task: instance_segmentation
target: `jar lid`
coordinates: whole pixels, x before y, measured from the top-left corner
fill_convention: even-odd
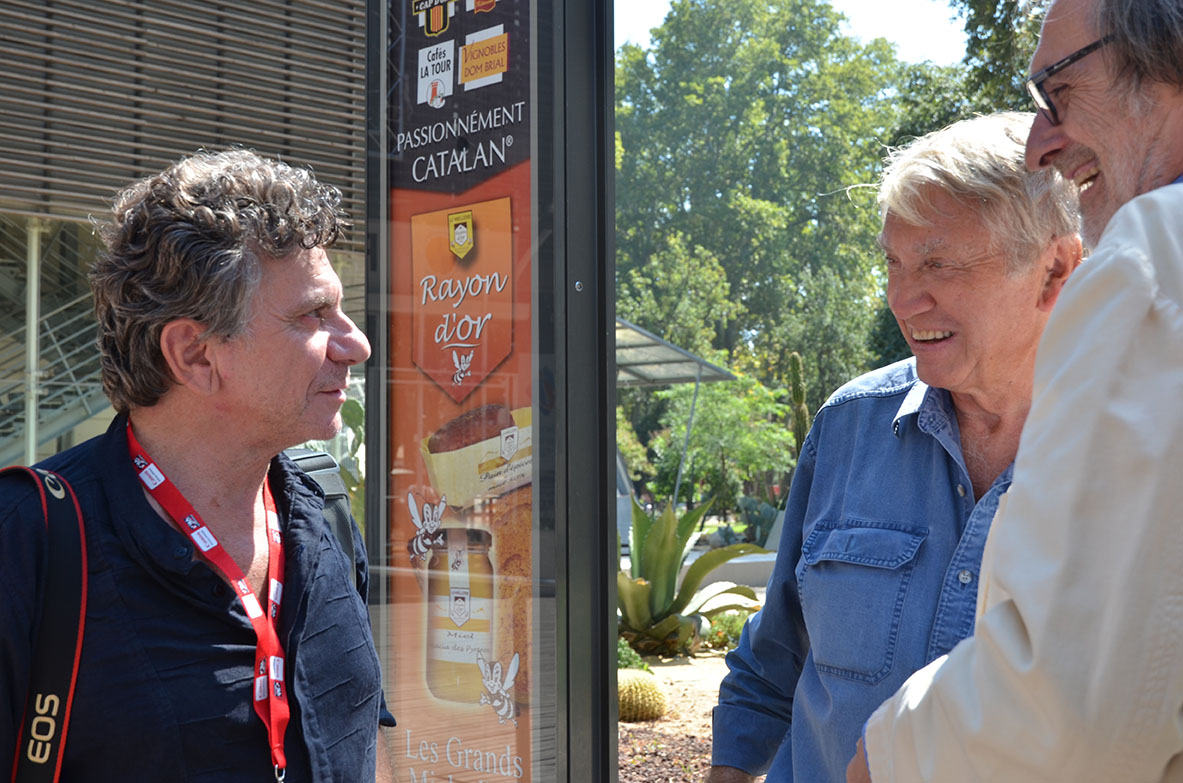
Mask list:
[[[467,546],[471,547],[489,547],[491,543],[491,535],[487,530],[474,528],[450,527],[440,528],[438,536],[434,545],[441,548],[446,547],[448,539],[459,534],[460,530],[466,533]]]

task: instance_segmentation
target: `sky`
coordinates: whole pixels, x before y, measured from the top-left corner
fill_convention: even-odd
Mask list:
[[[915,62],[925,60],[944,65],[959,61],[964,54],[965,38],[961,21],[953,19],[953,12],[946,0],[831,0],[832,5],[849,19],[847,34],[866,40],[882,36],[897,45],[897,55],[903,60]],[[617,48],[626,41],[643,45],[649,44],[649,30],[661,24],[669,8],[669,0],[618,0],[615,4],[615,44]]]

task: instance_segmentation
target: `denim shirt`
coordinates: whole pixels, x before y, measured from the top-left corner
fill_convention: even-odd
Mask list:
[[[1013,465],[1006,469],[977,503],[962,454],[957,421],[948,391],[929,387],[918,379],[911,358],[867,374],[843,386],[822,406],[804,443],[789,496],[777,558],[762,610],[748,621],[737,649],[727,656],[728,669],[713,716],[713,764],[736,767],[757,775],[769,770],[768,781],[841,782],[865,720],[914,671],[947,652],[973,631],[979,567],[987,532],[1001,496],[1010,485]]]
[[[274,779],[266,729],[252,708],[255,635],[241,604],[223,578],[195,556],[189,539],[158,516],[147,502],[128,455],[124,416],[117,416],[106,434],[41,463],[65,476],[76,493],[86,521],[89,580],[85,634],[64,755],[62,781],[188,781],[192,783],[228,783]],[[274,459],[269,476],[283,527],[286,562],[280,634],[286,655],[291,719],[284,739],[288,783],[373,780],[376,760],[377,725],[393,721],[385,709],[379,665],[364,601],[367,579],[365,551],[355,529],[355,551],[346,555],[325,522],[320,488],[285,456]],[[0,679],[0,759],[12,759],[17,724],[24,709],[39,597],[50,568],[39,502],[30,483],[6,480],[0,484]]]

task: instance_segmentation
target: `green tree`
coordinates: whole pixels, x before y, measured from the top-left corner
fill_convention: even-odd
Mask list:
[[[770,324],[747,344],[736,351],[733,366],[762,378],[773,378],[780,385],[788,385],[790,354],[798,351],[804,360],[807,407],[815,411],[836,388],[873,366],[869,340],[881,295],[871,277],[856,287],[845,282],[836,270],[823,267],[816,271],[804,270],[799,274],[806,291],[795,304],[798,311],[794,316]]]
[[[883,305],[876,314],[874,326],[868,342],[868,348],[872,357],[872,364],[878,368],[907,358],[911,355],[911,351],[899,328],[898,324],[885,301]]]
[[[968,69],[966,76],[967,88],[994,109],[1030,109],[1031,105],[1023,86],[1038,37],[1042,3],[1029,0],[950,0],[950,5],[965,22],[964,28],[967,35],[967,50],[964,62]]]
[[[732,299],[726,273],[718,259],[701,246],[690,247],[685,235],[675,229],[667,234],[655,253],[645,263],[618,274],[618,315],[661,336],[675,345],[704,357],[714,353],[715,325],[731,320],[741,309]]]
[[[791,428],[785,424],[790,406],[778,400],[778,395],[750,376],[742,376],[735,381],[700,385],[687,451],[679,500],[693,503],[697,496],[713,496],[716,509],[725,514],[734,509],[745,487],[770,475],[782,475],[793,465],[794,443]],[[653,483],[659,497],[672,497],[694,393],[693,385],[685,384],[656,393],[669,403],[662,420],[664,428],[656,434],[651,445],[656,455],[657,474]]]
[[[985,93],[971,86],[966,65],[941,66],[925,62],[902,64],[897,78],[898,90],[895,99],[898,116],[897,123],[888,141],[893,146],[900,146],[932,131],[938,130],[959,120],[1007,108],[1027,109],[1027,106],[998,105]]]
[[[898,113],[886,97],[899,71],[892,46],[881,39],[865,45],[841,34],[841,16],[822,0],[674,0],[665,22],[654,30],[651,50],[627,44],[617,53],[616,88],[620,159],[616,188],[619,308],[677,345],[676,333],[698,345],[706,337],[731,359],[748,356],[748,367],[772,388],[786,384],[784,356],[797,349],[807,361],[812,408],[837,385],[867,368],[866,340],[878,300],[875,243],[879,223],[872,197],[859,193],[848,195],[846,186],[874,181],[887,137],[896,125]],[[660,268],[692,259],[702,273],[716,265],[724,271],[732,309],[708,305],[705,317],[681,301],[704,296],[714,304],[721,289],[664,288],[649,302],[642,293],[644,281],[674,278]],[[651,321],[637,313],[654,312]]]
[[[629,474],[629,479],[634,482],[639,481],[643,475],[654,475],[655,467],[649,462],[646,448],[639,440],[633,427],[625,415],[622,406],[616,406],[616,443],[618,451],[625,461]]]

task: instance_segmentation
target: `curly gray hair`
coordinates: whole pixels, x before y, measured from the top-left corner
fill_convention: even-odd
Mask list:
[[[1051,167],[1030,173],[1024,163],[1025,141],[1034,116],[1026,112],[1001,112],[964,120],[921,137],[889,154],[877,197],[882,216],[890,212],[912,225],[928,225],[926,216],[935,212],[932,195],[943,192],[962,204],[976,204],[994,243],[994,249],[1006,255],[1011,272],[1023,269],[1052,238],[1079,234],[1078,194],[1076,188]]]
[[[280,260],[306,249],[331,246],[350,224],[341,208],[341,194],[336,188],[319,183],[312,173],[241,149],[218,152],[200,152],[182,159],[160,173],[135,182],[116,195],[111,219],[97,227],[107,250],[92,266],[89,276],[95,302],[104,390],[118,412],[155,405],[175,382],[160,351],[161,331],[167,323],[185,317],[203,325],[203,337],[231,338],[244,333],[251,318],[250,303],[261,279],[261,256]]]

